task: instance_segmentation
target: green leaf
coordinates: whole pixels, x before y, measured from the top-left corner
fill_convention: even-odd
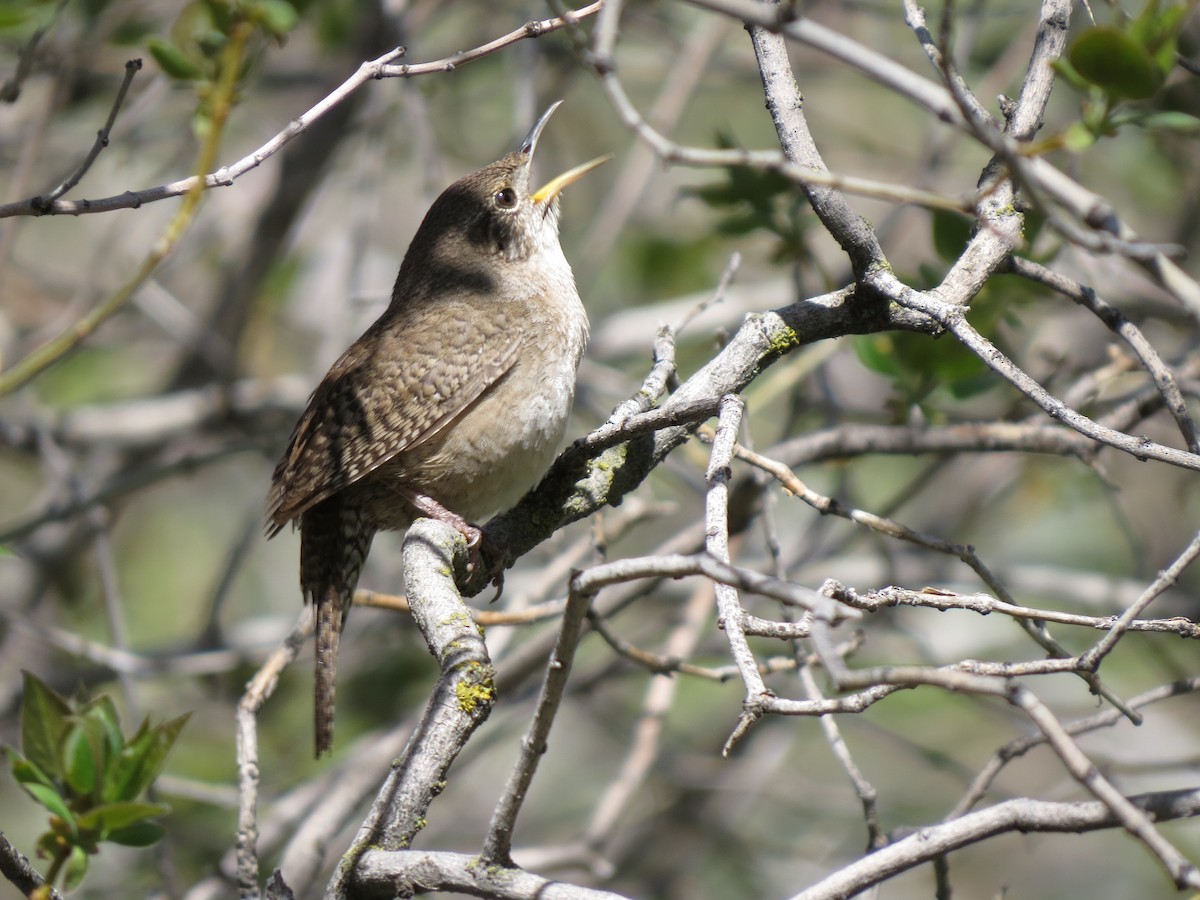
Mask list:
[[[77,820],[79,827],[99,834],[101,840],[109,840],[108,835],[115,831],[119,831],[146,820],[170,813],[170,806],[158,803],[130,802],[118,802],[95,807],[79,815]]]
[[[56,789],[37,783],[26,783],[21,786],[40,804],[56,816],[62,819],[70,826],[71,830],[75,831],[75,819],[66,802]]]
[[[29,11],[15,4],[9,4],[0,4],[0,29],[5,29],[14,28],[22,25],[30,19]]]
[[[297,24],[299,17],[295,7],[285,0],[261,0],[252,7],[252,14],[266,32],[277,39],[285,37]]]
[[[1097,26],[1084,31],[1073,43],[1068,54],[1069,62],[1086,80],[1102,89],[1112,98],[1145,99],[1154,95],[1162,85],[1164,77],[1151,53],[1132,37],[1111,26]]]
[[[147,43],[147,48],[165,74],[177,80],[189,81],[198,80],[203,77],[203,69],[197,62],[176,45],[160,37],[155,36],[150,38]]]
[[[80,713],[87,721],[94,723],[102,743],[101,769],[106,768],[108,759],[118,754],[125,744],[125,739],[120,729],[119,718],[114,701],[107,695],[101,695],[89,703]]]
[[[1087,94],[1092,88],[1091,84],[1070,64],[1068,59],[1061,57],[1052,63],[1052,68],[1069,84],[1078,91]]]
[[[74,846],[71,851],[68,861],[64,869],[63,884],[67,890],[72,890],[78,887],[87,873],[89,858],[87,853],[82,847]]]
[[[55,781],[40,769],[28,760],[14,753],[12,764],[12,773],[15,780],[21,785],[30,784],[41,784],[56,790]]]
[[[162,839],[167,834],[164,827],[156,823],[147,821],[138,823],[109,833],[106,840],[112,843],[133,847],[143,847],[151,845]]]
[[[891,335],[885,334],[855,336],[852,340],[854,349],[860,360],[867,368],[880,374],[892,377],[898,377],[903,371],[898,363],[894,351],[894,344]]]
[[[1093,130],[1083,122],[1073,122],[1062,134],[1062,146],[1069,151],[1078,153],[1083,151],[1095,144],[1097,137]]]
[[[81,722],[70,728],[63,743],[63,772],[67,784],[73,792],[82,797],[90,796],[97,782],[97,760],[93,748],[93,741],[86,724]]]
[[[1150,113],[1132,115],[1126,120],[1131,124],[1144,128],[1172,131],[1183,133],[1192,133],[1200,131],[1200,118],[1185,112],[1173,110],[1168,110]]]
[[[67,729],[71,708],[66,700],[31,672],[23,671],[24,687],[21,720],[21,742],[23,755],[44,773],[57,780],[63,774],[59,767],[59,746]]]
[[[946,386],[951,396],[958,400],[965,400],[991,390],[996,387],[997,381],[993,374],[990,370],[985,369],[973,375],[968,375],[949,382]]]
[[[932,237],[935,250],[944,261],[951,262],[958,258],[969,238],[973,224],[972,220],[961,214],[945,210],[932,210]]]
[[[161,771],[170,750],[190,716],[189,713],[151,729],[144,723],[135,736],[124,749],[115,764],[109,768],[102,794],[105,800],[110,802],[135,800],[153,781]]]
[[[1190,4],[1176,3],[1161,11],[1159,0],[1149,0],[1139,15],[1129,23],[1128,32],[1130,37],[1146,49],[1153,57],[1164,76],[1174,67],[1178,34],[1190,9]]]

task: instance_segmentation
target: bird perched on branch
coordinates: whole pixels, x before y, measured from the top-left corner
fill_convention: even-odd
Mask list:
[[[420,515],[453,523],[477,552],[481,534],[473,523],[516,502],[545,473],[560,443],[573,400],[577,368],[588,338],[588,319],[558,237],[559,192],[610,157],[602,157],[569,170],[532,191],[529,172],[538,140],[558,102],[547,110],[514,152],[450,185],[431,206],[405,254],[387,310],[333,365],[312,395],[274,472],[267,503],[268,537],[298,521],[301,537],[300,581],[305,600],[314,604],[316,625],[315,747],[318,758],[332,747],[337,648],[361,570],[377,530],[404,530]]]

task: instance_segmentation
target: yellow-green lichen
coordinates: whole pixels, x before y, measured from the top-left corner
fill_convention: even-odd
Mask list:
[[[453,626],[463,628],[469,628],[472,624],[472,620],[468,613],[464,611],[458,611],[444,618],[441,623],[444,626]]]
[[[480,663],[472,661],[466,664],[468,668],[454,686],[460,711],[470,715],[475,714],[481,706],[490,707],[495,697],[495,688],[490,671]]]
[[[767,355],[783,355],[800,344],[799,337],[793,328],[785,327],[777,331],[771,333],[767,351]]]

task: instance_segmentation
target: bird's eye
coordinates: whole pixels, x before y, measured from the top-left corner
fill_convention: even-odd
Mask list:
[[[497,191],[494,197],[494,201],[497,206],[503,209],[511,209],[517,206],[517,195],[515,190],[509,186]]]

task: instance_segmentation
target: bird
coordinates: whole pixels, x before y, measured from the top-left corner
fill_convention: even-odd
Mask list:
[[[544,475],[560,446],[573,402],[577,370],[587,344],[590,323],[559,240],[559,201],[563,189],[610,158],[609,154],[574,167],[533,191],[529,173],[539,139],[560,100],[546,110],[514,151],[453,183],[431,205],[405,253],[387,309],[335,362],[313,392],[275,468],[266,504],[268,538],[276,536],[289,522],[300,530],[300,582],[304,600],[314,608],[316,638],[314,736],[317,759],[332,750],[338,646],[359,577],[375,534],[381,530],[405,531],[418,516],[448,521],[465,536],[474,556],[482,536],[475,522],[511,506]]]

